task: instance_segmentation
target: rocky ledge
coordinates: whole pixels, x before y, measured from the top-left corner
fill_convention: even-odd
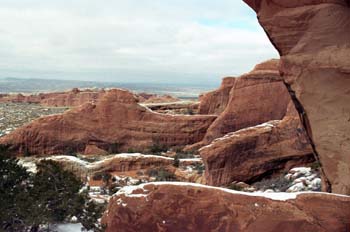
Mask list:
[[[139,186],[132,186],[124,188],[114,195],[102,220],[107,227],[105,232],[126,231],[201,231],[235,231],[254,232],[258,231],[273,232],[317,231],[321,232],[336,231],[345,231],[349,229],[350,217],[350,197],[324,193],[246,193],[196,184],[169,182],[143,184]]]

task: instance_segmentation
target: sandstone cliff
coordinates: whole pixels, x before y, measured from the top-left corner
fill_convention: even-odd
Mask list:
[[[277,69],[278,64],[278,60],[271,60],[256,66],[254,70],[236,79],[233,87],[231,91],[230,98],[226,108],[209,128],[203,142],[207,144],[213,140],[240,129],[253,126],[272,120],[281,120],[286,114],[288,105],[291,100],[288,91],[281,78]]]
[[[19,154],[36,154],[41,155],[67,153],[67,148],[69,152],[84,152],[87,146],[94,145],[100,149],[111,152],[125,151],[130,148],[137,150],[145,150],[155,145],[168,147],[191,144],[201,140],[210,124],[215,120],[215,116],[176,116],[159,114],[139,105],[135,96],[130,92],[123,90],[116,89],[110,91],[100,100],[95,104],[89,103],[77,108],[67,111],[61,115],[55,115],[38,119],[29,124],[18,129],[12,133],[0,139],[0,144],[10,144],[12,150]]]
[[[227,77],[225,78],[224,78],[221,85],[219,89],[204,94],[199,97],[200,102],[199,107],[199,114],[214,114],[218,115],[222,113],[225,109],[228,103],[230,96],[230,92],[234,85],[236,78],[232,77]]]
[[[349,121],[350,109],[350,10],[350,0],[328,0],[324,1],[318,0],[289,1],[255,0],[244,0],[257,12],[259,21],[267,33],[270,39],[281,55],[281,65],[280,70],[286,83],[289,88],[309,135],[312,140],[326,176],[329,182],[329,191],[346,194],[350,194],[350,158],[349,154],[350,146],[350,125]]]
[[[161,231],[199,231],[203,232],[216,231],[258,232],[256,231],[273,232],[317,231],[321,232],[338,231],[347,231],[350,221],[350,197],[321,193],[311,193],[289,194],[278,193],[262,194],[256,193],[250,194],[194,184],[172,183],[152,183],[144,185],[129,187],[122,189],[112,198],[102,221],[107,227],[105,232],[126,231],[142,231],[146,232]]]

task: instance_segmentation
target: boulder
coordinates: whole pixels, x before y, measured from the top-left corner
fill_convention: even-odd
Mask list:
[[[348,231],[350,223],[350,197],[324,193],[247,193],[195,184],[170,182],[154,183],[125,187],[112,197],[101,222],[106,225],[106,232],[142,231],[146,232],[161,231],[199,231],[203,232],[220,231],[255,232],[259,231],[274,232],[317,231],[321,232],[336,231]]]
[[[350,54],[350,0],[305,0],[301,1],[291,0],[276,1],[268,0],[245,0],[257,13],[260,24],[262,25],[271,41],[281,55],[281,62],[280,71],[288,87],[310,137],[312,141],[328,183],[327,191],[345,194],[350,194],[350,132]]]
[[[26,153],[34,155],[65,154],[67,151],[83,153],[88,145],[94,145],[100,149],[113,153],[124,151],[129,149],[140,150],[145,150],[155,146],[166,147],[181,146],[198,142],[203,138],[207,129],[216,117],[214,116],[183,116],[165,115],[154,112],[138,104],[135,95],[125,90],[115,89],[110,91],[100,100],[96,104],[88,103],[68,111],[61,115],[55,115],[41,118],[18,129],[6,136],[0,138],[0,144],[8,144],[15,153],[19,155]]]

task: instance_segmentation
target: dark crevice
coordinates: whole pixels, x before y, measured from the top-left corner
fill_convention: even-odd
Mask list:
[[[332,192],[332,187],[330,182],[325,174],[323,169],[322,164],[320,161],[319,155],[316,149],[316,147],[312,139],[312,132],[309,121],[308,117],[304,108],[300,102],[297,98],[295,93],[292,89],[290,85],[288,83],[284,82],[289,92],[294,104],[297,111],[298,111],[301,122],[306,132],[307,138],[312,147],[315,160],[320,164],[320,169],[321,175],[325,184],[325,188],[326,192]]]
[[[285,157],[271,161],[271,162],[264,164],[265,167],[261,166],[259,166],[255,167],[256,170],[265,169],[266,169],[266,171],[247,180],[244,180],[244,182],[250,185],[252,185],[257,182],[259,182],[266,179],[270,179],[280,175],[289,170],[287,169],[286,168],[291,161],[291,167],[294,167],[299,165],[302,164],[307,166],[315,162],[314,155],[310,153],[303,156],[302,157],[298,156]]]

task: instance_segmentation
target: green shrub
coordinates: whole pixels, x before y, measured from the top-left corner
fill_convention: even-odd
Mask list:
[[[156,179],[156,181],[176,181],[177,179],[175,175],[167,170],[163,168],[158,168],[160,169],[151,169],[147,171],[147,174],[152,177],[155,177]]]
[[[203,174],[204,170],[205,172],[205,168],[204,164],[202,164],[196,163],[194,166],[194,170],[196,170],[198,174],[201,174],[199,175]]]
[[[164,145],[161,145],[157,143],[155,143],[149,148],[151,149],[149,149],[151,153],[156,154],[163,153],[161,152],[165,152],[169,149]]]
[[[173,166],[178,168],[180,165],[180,160],[178,156],[177,155],[174,157]]]
[[[110,154],[115,154],[120,153],[120,151],[122,144],[115,142],[117,143],[113,143],[109,145],[108,149],[107,149]]]

